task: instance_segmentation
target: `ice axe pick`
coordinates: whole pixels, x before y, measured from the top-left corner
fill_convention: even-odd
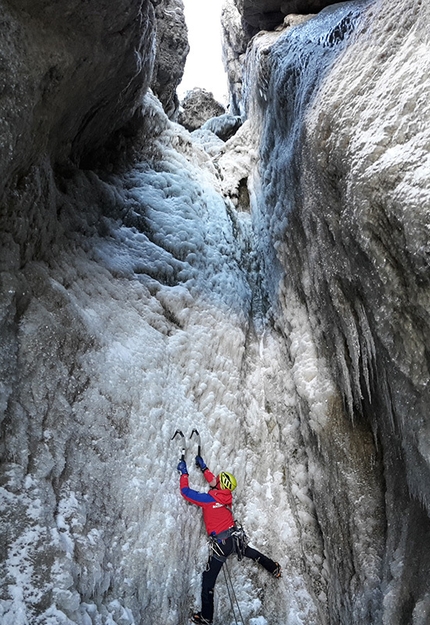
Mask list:
[[[192,439],[194,434],[197,438],[198,450],[197,456],[201,456],[201,442],[200,435],[197,429],[193,429],[191,435],[190,434],[190,439]],[[196,466],[199,467],[199,465],[197,461],[196,462]]]
[[[174,434],[171,440],[175,440],[176,436],[180,436],[181,438],[181,461],[185,462],[186,446],[186,442],[185,437],[182,431],[178,429]]]

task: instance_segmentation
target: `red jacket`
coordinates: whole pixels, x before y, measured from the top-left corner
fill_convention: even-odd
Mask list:
[[[232,492],[228,489],[220,489],[216,488],[210,489],[208,493],[202,493],[189,488],[188,474],[183,474],[180,478],[180,487],[181,493],[186,500],[201,507],[203,511],[203,517],[206,528],[207,534],[218,534],[234,526],[234,522],[233,515],[231,511],[232,501]],[[207,468],[203,474],[207,482],[211,482],[215,477]]]

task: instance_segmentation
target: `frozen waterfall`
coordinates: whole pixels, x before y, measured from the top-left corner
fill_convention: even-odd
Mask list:
[[[19,378],[19,397],[11,386],[8,392],[8,422],[22,424],[13,436],[15,451],[7,466],[7,481],[1,492],[9,546],[3,569],[11,598],[2,603],[2,624],[23,625],[29,623],[185,623],[190,608],[199,601],[201,571],[208,555],[199,510],[190,508],[179,495],[177,474],[178,446],[170,440],[177,427],[189,435],[194,427],[201,432],[204,458],[212,470],[231,469],[240,481],[234,509],[254,543],[281,561],[285,574],[281,584],[246,563],[233,563],[232,572],[243,615],[253,625],[277,622],[323,621],[325,576],[324,558],[307,483],[307,462],[297,421],[294,383],[283,341],[263,316],[256,287],[259,261],[252,248],[252,226],[249,213],[238,214],[221,196],[214,166],[198,145],[193,145],[187,132],[169,123],[153,99],[147,100],[149,123],[157,137],[155,158],[151,156],[126,175],[103,183],[90,174],[71,182],[63,201],[69,235],[54,263],[29,265],[18,280],[8,282],[6,313],[15,306],[23,282],[35,294],[22,313],[17,338],[9,344],[9,360]],[[294,375],[315,380],[312,392],[322,419],[330,384],[319,369],[306,319],[298,310],[297,327],[291,334],[301,346],[302,364],[295,367]],[[305,544],[321,592],[318,600],[301,565]],[[217,618],[232,618],[222,579],[217,584]],[[193,463],[196,449],[189,448],[190,481],[197,489],[205,486]]]
[[[428,25],[429,9],[418,0],[408,9],[404,0],[355,0],[330,6],[315,16],[287,16],[281,29],[257,34],[248,46],[243,87],[245,123],[226,144],[209,132],[192,134],[168,119],[156,97],[148,92],[143,101],[134,166],[49,169],[49,158],[42,162],[46,177],[34,187],[50,189],[45,202],[57,220],[51,248],[44,258],[24,259],[17,234],[5,227],[0,248],[1,428],[0,538],[2,547],[0,625],[187,625],[190,608],[199,608],[201,575],[209,555],[200,510],[181,499],[176,468],[180,450],[172,435],[179,427],[187,436],[190,486],[201,491],[207,486],[194,462],[196,443],[188,438],[194,427],[200,431],[203,457],[212,471],[230,470],[238,480],[233,509],[254,545],[281,563],[284,577],[277,581],[250,561],[229,560],[229,568],[246,625],[427,625],[430,615],[428,400],[428,288],[429,146],[427,93],[430,79]],[[216,623],[235,624],[222,574],[215,589]],[[42,222],[36,202],[28,221],[46,234],[52,224]],[[238,198],[245,184],[250,200],[249,210]],[[19,190],[29,198],[34,189],[21,179]],[[19,234],[25,231],[18,212],[13,212]]]

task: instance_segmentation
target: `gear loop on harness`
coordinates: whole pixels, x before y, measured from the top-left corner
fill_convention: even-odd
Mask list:
[[[209,559],[212,557],[224,563],[227,559],[234,551],[234,541],[232,541],[232,545],[233,549],[230,553],[226,554],[221,545],[225,546],[227,541],[231,536],[234,529],[235,528],[231,528],[216,535],[214,534],[208,537],[209,548],[210,550]]]
[[[212,557],[222,562],[226,562],[227,558],[234,553],[237,555],[239,562],[244,557],[248,542],[248,538],[241,524],[235,521],[235,525],[231,528],[217,535],[212,535],[208,537],[209,548],[210,550],[209,559]],[[226,542],[230,537],[232,540],[232,551],[227,555],[221,547],[221,545],[226,545]]]
[[[227,556],[225,556],[220,546],[215,537],[209,537],[208,541],[209,545],[209,562],[212,557],[224,563],[227,559]]]
[[[244,557],[246,549],[248,545],[249,540],[242,525],[235,520],[235,525],[231,534],[233,541],[236,553],[239,561]]]

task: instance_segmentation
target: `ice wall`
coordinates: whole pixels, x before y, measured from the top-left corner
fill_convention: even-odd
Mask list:
[[[289,15],[280,31],[256,36],[247,54],[244,96],[248,118],[227,145],[208,133],[195,137],[169,121],[156,99],[148,95],[140,107],[130,91],[123,123],[138,106],[132,122],[80,169],[71,134],[47,143],[50,125],[66,113],[79,127],[88,109],[83,85],[77,116],[68,107],[59,74],[48,72],[56,39],[32,34],[28,47],[37,42],[36,73],[28,83],[21,55],[15,78],[21,89],[3,93],[8,153],[3,155],[0,267],[1,354],[0,473],[0,620],[3,625],[186,625],[190,607],[198,606],[200,578],[207,554],[200,513],[178,496],[178,446],[170,440],[176,428],[201,431],[204,458],[213,470],[229,469],[239,478],[235,511],[255,545],[281,562],[285,574],[279,582],[248,562],[231,562],[231,572],[244,618],[250,625],[403,624],[424,625],[430,619],[427,420],[428,344],[428,127],[428,10],[421,2],[343,2],[310,19]],[[8,2],[6,50],[18,50],[14,37],[39,20],[54,6],[40,0],[41,16],[32,15],[30,3]],[[115,107],[105,91],[110,106],[95,108],[76,144],[84,155],[97,144]],[[129,2],[149,31],[144,47],[152,63],[152,10],[148,3]],[[216,587],[217,622],[234,622],[222,576]],[[135,54],[126,47],[130,72],[140,71],[144,85],[150,80]],[[200,473],[192,466],[193,445],[188,450],[192,486],[204,488]],[[47,76],[42,99],[38,99],[38,77]],[[21,134],[15,105],[20,104],[25,135]],[[37,106],[24,97],[29,83]]]
[[[179,497],[177,468],[179,446],[170,440],[176,428],[201,431],[204,458],[213,470],[233,470],[239,481],[235,511],[246,527],[252,543],[281,562],[286,574],[280,583],[252,564],[232,562],[231,571],[244,618],[254,625],[270,623],[324,623],[327,576],[322,543],[308,491],[307,466],[295,409],[295,392],[283,342],[265,320],[249,213],[238,213],[221,193],[221,180],[212,160],[182,127],[170,124],[157,101],[149,96],[144,107],[142,137],[152,137],[141,153],[141,163],[117,176],[76,171],[63,180],[56,199],[62,232],[49,259],[20,266],[18,245],[9,237],[9,245],[2,248],[2,385],[1,590],[0,619],[3,625],[52,624],[186,624],[190,608],[199,606],[200,576],[208,556],[200,512]],[[219,621],[233,622],[225,587],[221,577],[216,598]],[[199,471],[193,468],[195,446],[188,451],[191,481],[196,488],[205,488]],[[294,336],[311,350],[309,331],[304,317]],[[319,397],[322,401],[330,391],[322,381]]]
[[[285,332],[293,362],[301,362],[301,349],[287,337],[296,324],[290,302],[304,309],[309,317],[318,355],[326,357],[340,400],[323,420],[310,418],[306,394],[301,405],[301,425],[308,452],[312,491],[330,571],[329,610],[331,623],[427,623],[429,616],[429,458],[427,453],[429,420],[428,227],[430,210],[428,188],[428,102],[429,72],[428,5],[400,2],[347,2],[328,9],[304,24],[288,29],[273,43],[275,35],[259,34],[249,55],[247,95],[251,121],[262,126],[256,221],[259,227],[261,256],[266,259],[266,281],[278,314],[276,322]]]

